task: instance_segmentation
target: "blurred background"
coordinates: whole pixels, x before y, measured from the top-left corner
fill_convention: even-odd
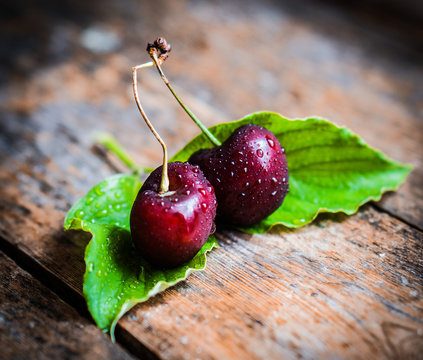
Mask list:
[[[238,119],[251,112],[262,110],[271,110],[292,118],[321,115],[340,125],[346,125],[361,135],[366,141],[397,159],[420,166],[423,137],[422,117],[423,103],[423,3],[419,1],[260,1],[142,0],[36,1],[15,0],[1,2],[0,23],[0,150],[3,155],[13,153],[15,160],[31,164],[31,158],[62,156],[63,170],[80,178],[80,189],[87,189],[83,166],[98,166],[81,164],[76,155],[91,149],[93,132],[111,131],[138,162],[148,166],[157,166],[161,158],[160,147],[149,133],[137,111],[131,90],[131,66],[150,60],[145,50],[147,42],[162,34],[174,48],[164,66],[166,74],[182,98],[207,125]],[[170,95],[154,69],[149,69],[140,74],[140,95],[147,112],[169,145],[171,154],[199,132]],[[75,145],[73,149],[60,149],[64,138]],[[98,170],[99,179],[89,179],[91,185],[106,175],[107,170]]]

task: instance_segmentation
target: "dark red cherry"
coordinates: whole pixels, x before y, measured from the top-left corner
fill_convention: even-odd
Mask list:
[[[133,205],[130,217],[130,225],[132,237],[135,247],[146,260],[159,267],[174,267],[192,259],[205,243],[209,236],[215,229],[214,221],[216,213],[216,199],[213,187],[198,167],[187,163],[175,162],[168,164],[169,189],[166,193],[160,194],[160,185],[162,174],[162,165],[154,170],[142,186]]]
[[[218,204],[217,211],[218,218],[222,221],[236,225],[247,226],[254,224],[265,218],[277,209],[282,203],[288,191],[288,172],[287,163],[283,148],[273,133],[260,126],[250,124],[238,127],[222,145],[211,149],[201,150],[193,154],[188,161],[199,166],[215,189]]]

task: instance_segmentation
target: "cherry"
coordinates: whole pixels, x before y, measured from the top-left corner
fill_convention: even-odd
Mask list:
[[[215,189],[218,203],[217,213],[219,218],[234,225],[247,226],[257,223],[275,211],[282,203],[288,191],[288,172],[287,163],[284,151],[275,135],[265,128],[251,124],[243,126],[235,130],[232,134],[223,144],[207,129],[181,100],[171,86],[162,69],[163,57],[167,58],[170,47],[164,38],[158,37],[155,42],[156,46],[159,50],[160,57],[148,47],[147,49],[161,77],[178,102],[207,137],[216,147],[211,149],[201,150],[193,154],[188,161],[193,164],[198,164]]]
[[[215,228],[214,223],[216,212],[216,197],[212,186],[198,167],[185,163],[177,162],[167,164],[167,147],[150,122],[139,100],[137,85],[137,70],[150,66],[152,66],[152,62],[133,67],[133,87],[134,95],[138,108],[146,123],[163,148],[163,165],[155,169],[146,180],[139,192],[132,207],[130,217],[130,226],[133,243],[143,258],[156,266],[165,267],[173,267],[181,264],[191,259],[201,248]],[[166,59],[163,55],[162,60]]]
[[[197,151],[189,158],[188,163],[199,165],[207,178],[214,186],[218,203],[218,215],[220,219],[236,225],[247,226],[257,223],[275,211],[282,203],[288,191],[288,169],[284,151],[275,135],[268,130],[260,126],[249,124],[240,127],[234,131],[228,139],[220,146],[214,148]]]
[[[160,194],[160,186],[162,166],[153,171],[141,188],[132,208],[130,219],[130,226],[134,245],[143,257],[152,264],[164,267],[171,267],[179,265],[191,259],[202,247],[211,233],[215,231],[214,220],[216,213],[216,199],[213,188],[200,169],[196,166],[180,162],[168,163],[169,188],[167,192]]]

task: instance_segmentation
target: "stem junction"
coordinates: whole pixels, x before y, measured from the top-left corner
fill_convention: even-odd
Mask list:
[[[161,65],[168,56],[171,49],[170,44],[167,44],[166,40],[162,37],[158,37],[153,44],[149,43],[147,47],[147,50],[155,65],[162,79],[172,94],[181,106],[185,111],[197,125],[208,139],[216,146],[223,145],[193,113],[182,101],[176,93],[172,86],[170,84],[161,67]]]

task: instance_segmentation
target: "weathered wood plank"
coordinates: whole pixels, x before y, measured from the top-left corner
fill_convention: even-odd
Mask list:
[[[402,224],[368,208],[355,217],[322,220],[316,225],[296,231],[264,236],[250,236],[226,231],[219,236],[221,246],[211,255],[206,271],[192,276],[188,281],[145,304],[138,307],[122,321],[121,325],[168,359],[189,358],[196,353],[205,358],[277,359],[282,357],[327,358],[416,358],[423,349],[423,300],[422,234],[411,230]]]
[[[126,341],[125,337],[135,338],[160,357],[173,359],[201,354],[200,358],[232,358],[236,353],[245,358],[278,358],[282,355],[310,357],[335,355],[341,357],[367,358],[372,355],[381,357],[420,352],[421,336],[423,330],[422,233],[371,208],[367,208],[354,216],[323,219],[316,224],[299,230],[259,236],[249,236],[229,231],[220,232],[218,237],[222,246],[210,255],[207,271],[191,276],[189,280],[131,311],[120,323],[119,334]],[[85,240],[78,234],[60,235],[57,231],[64,213],[47,206],[38,208],[24,202],[25,196],[9,202],[9,211],[2,215],[1,236],[60,278],[65,285],[80,293],[83,270],[82,256]]]
[[[421,55],[413,50],[406,41],[400,44],[363,23],[356,27],[353,19],[338,12],[322,11],[321,6],[310,3],[237,6],[229,2],[218,6],[214,3],[162,2],[158,20],[156,4],[133,4],[131,15],[105,0],[98,9],[95,1],[88,6],[90,10],[101,10],[101,18],[117,35],[126,33],[119,54],[95,55],[83,50],[75,26],[59,24],[46,13],[41,24],[71,47],[64,59],[56,58],[43,37],[37,38],[44,53],[54,58],[44,63],[27,56],[0,70],[26,70],[30,77],[10,76],[0,90],[0,235],[7,245],[34,261],[34,268],[48,272],[62,289],[82,298],[83,250],[88,237],[75,233],[64,234],[61,229],[65,211],[96,182],[113,173],[119,165],[107,166],[102,158],[91,152],[93,131],[113,132],[140,164],[155,166],[161,161],[160,148],[140,120],[130,92],[129,66],[147,59],[141,50],[146,42],[165,29],[175,49],[165,68],[182,96],[208,125],[241,117],[248,112],[264,109],[278,111],[290,117],[318,114],[350,127],[375,146],[397,159],[415,164],[416,169],[398,193],[385,197],[380,207],[423,230],[422,156],[421,87],[423,72],[418,62]],[[251,237],[229,231],[219,231],[220,248],[211,254],[208,269],[130,312],[119,325],[118,334],[125,344],[144,347],[166,359],[189,358],[258,358],[302,357],[403,358],[422,352],[423,293],[422,276],[422,233],[387,215],[367,207],[352,217],[323,217],[315,224],[294,232]],[[141,94],[147,111],[174,152],[198,131],[164,90],[155,73],[149,72],[142,76]]]
[[[75,310],[61,300],[47,288],[36,280],[29,274],[21,269],[9,258],[0,251],[0,343],[2,359],[129,359],[133,358],[117,345],[111,343],[110,339],[85,318],[81,317]]]

